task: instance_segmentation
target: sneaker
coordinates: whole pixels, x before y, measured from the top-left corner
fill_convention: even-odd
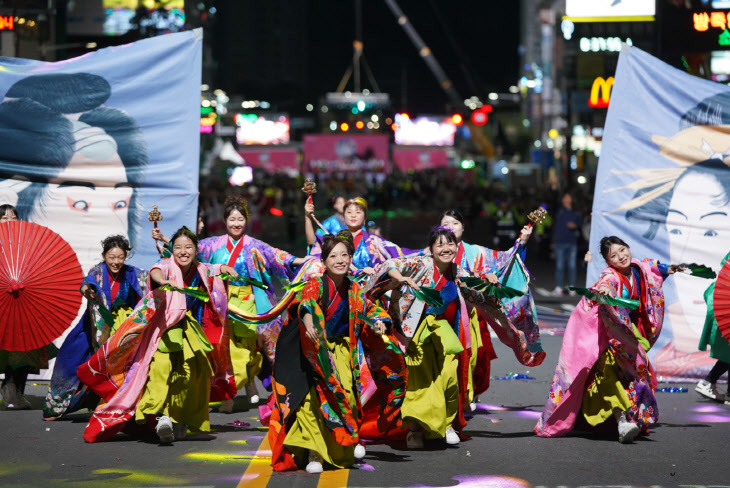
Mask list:
[[[219,414],[220,413],[232,413],[233,411],[234,403],[233,399],[229,399],[221,402],[221,404],[218,409]]]
[[[173,431],[174,439],[177,440],[182,440],[186,438],[187,434],[187,424],[181,423],[173,423]]]
[[[446,432],[445,439],[447,444],[452,445],[456,445],[460,443],[460,440],[459,436],[452,427],[447,427]]]
[[[721,394],[717,389],[717,385],[709,382],[705,380],[701,380],[695,387],[695,391],[703,396],[712,400],[721,402],[725,401],[725,395]]]
[[[15,405],[18,403],[17,392],[15,385],[12,381],[10,381],[4,385],[0,391],[6,409],[11,410],[15,409]]]
[[[406,443],[408,449],[423,449],[423,434],[418,431],[411,431],[407,434]]]
[[[249,382],[251,383],[246,384],[245,388],[246,394],[250,403],[254,405],[258,404],[260,399],[258,395],[258,392],[254,381]]]
[[[366,449],[364,445],[360,443],[355,446],[354,452],[354,456],[356,460],[361,460],[365,457],[366,453]]]
[[[476,402],[473,402],[468,405],[468,412],[472,412],[476,411]]]
[[[157,418],[156,433],[160,440],[160,443],[164,444],[168,444],[172,443],[175,439],[174,434],[173,424],[169,416],[163,416]]]
[[[316,451],[310,450],[309,453],[309,459],[308,457],[309,462],[306,467],[306,472],[314,474],[323,472],[322,458]]]
[[[625,412],[622,412],[618,422],[618,429],[619,437],[618,439],[620,443],[627,444],[632,442],[640,432],[640,429],[638,425],[626,419]]]
[[[562,287],[558,286],[556,286],[553,291],[552,294],[554,296],[563,296],[564,294],[564,290]]]
[[[574,297],[578,295],[577,294],[575,290],[570,290],[569,289],[568,294],[570,297]]]

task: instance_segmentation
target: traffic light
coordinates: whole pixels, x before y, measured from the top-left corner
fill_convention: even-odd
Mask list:
[[[489,115],[492,111],[493,107],[488,104],[484,104],[478,108],[473,111],[470,118],[472,123],[477,126],[484,126],[488,121]]]

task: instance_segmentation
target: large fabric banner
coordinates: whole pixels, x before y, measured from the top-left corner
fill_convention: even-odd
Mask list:
[[[730,87],[694,77],[673,68],[638,49],[624,46],[620,56],[608,113],[595,190],[590,248],[594,258],[589,268],[588,283],[594,283],[605,264],[599,252],[600,238],[616,234],[628,243],[635,258],[656,258],[667,264],[700,263],[719,271],[721,261],[730,248]],[[706,313],[703,294],[712,281],[683,274],[674,274],[665,283],[666,313],[662,335],[649,354],[660,379],[668,380],[703,376],[714,363],[707,352],[697,351]]]
[[[78,255],[84,271],[101,261],[101,241],[109,235],[122,234],[129,237],[134,248],[130,263],[147,269],[159,258],[151,234],[152,224],[148,219],[148,212],[156,204],[164,219],[160,224],[168,235],[184,224],[193,229],[196,221],[199,165],[199,119],[202,31],[197,30],[151,38],[127,45],[103,49],[77,58],[54,63],[12,58],[0,58],[0,93],[4,94],[0,108],[0,204],[9,203],[18,207],[20,218],[49,227],[69,242]]]

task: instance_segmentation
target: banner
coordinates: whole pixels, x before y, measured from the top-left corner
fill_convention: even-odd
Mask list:
[[[298,152],[296,148],[250,148],[246,147],[238,150],[238,154],[244,159],[246,165],[256,168],[261,168],[265,170],[269,173],[274,173],[279,172],[294,176],[297,176],[300,172],[298,156]]]
[[[109,235],[118,234],[128,236],[134,249],[129,263],[147,269],[158,259],[147,214],[156,204],[164,219],[159,225],[168,236],[184,224],[194,230],[196,224],[199,162],[199,120],[202,29],[143,40],[132,44],[104,49],[76,58],[54,63],[12,58],[0,58],[0,91],[3,95],[0,105],[0,204],[9,203],[18,208],[20,218],[49,227],[69,242],[78,255],[84,271],[101,261],[101,241]]]
[[[303,145],[304,173],[328,174],[337,173],[379,173],[383,174],[388,173],[389,161],[389,147],[387,135],[319,135],[312,134],[304,136]]]
[[[447,149],[439,148],[393,148],[393,161],[395,169],[404,172],[411,170],[415,171],[448,167],[449,163],[449,155]]]
[[[719,271],[721,261],[730,248],[730,87],[694,77],[673,68],[640,50],[624,45],[619,60],[606,123],[594,197],[590,248],[594,258],[589,268],[588,283],[593,284],[606,264],[600,254],[599,243],[603,236],[617,235],[628,243],[635,259],[654,258],[666,264],[700,263]],[[659,340],[649,353],[660,379],[696,378],[704,375],[715,362],[708,353],[698,351],[698,344],[704,325],[706,310],[703,294],[712,281],[685,274],[674,274],[664,282],[666,310],[663,329]]]

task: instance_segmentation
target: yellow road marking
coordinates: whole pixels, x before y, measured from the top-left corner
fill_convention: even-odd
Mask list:
[[[317,488],[346,488],[348,483],[349,469],[337,469],[325,471],[320,475]]]
[[[237,486],[237,488],[266,488],[273,471],[271,464],[271,447],[269,443],[268,436],[264,436],[264,438],[258,449],[254,460],[252,460]],[[265,460],[268,462],[259,462]]]

